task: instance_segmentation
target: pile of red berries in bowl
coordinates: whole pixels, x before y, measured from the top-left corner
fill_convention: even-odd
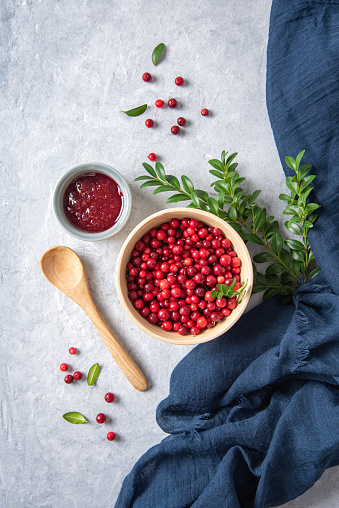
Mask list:
[[[218,324],[228,319],[238,306],[237,292],[233,297],[214,297],[219,284],[230,286],[236,291],[242,287],[244,280],[242,274],[244,261],[230,237],[225,231],[226,227],[232,229],[233,237],[237,236],[236,240],[242,242],[241,249],[247,249],[237,233],[219,218],[211,216],[214,221],[220,221],[222,228],[217,225],[208,223],[193,215],[205,214],[210,219],[210,213],[185,209],[186,216],[180,218],[176,215],[145,231],[136,241],[130,243],[131,248],[125,267],[121,266],[125,279],[125,294],[129,302],[140,317],[138,324],[143,320],[148,333],[153,327],[153,335],[167,341],[169,335],[177,336],[185,340],[178,343],[195,343],[200,334],[205,335]],[[186,335],[191,335],[195,341],[185,341]],[[245,271],[248,271],[248,257],[246,256]],[[167,332],[165,338],[162,333],[156,332],[160,327],[162,332]],[[221,334],[223,330],[219,328]]]

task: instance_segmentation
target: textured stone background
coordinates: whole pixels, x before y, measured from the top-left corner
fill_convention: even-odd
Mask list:
[[[265,101],[265,69],[270,0],[198,0],[194,2],[138,0],[125,1],[105,0],[2,0],[0,4],[1,21],[0,150],[2,183],[0,191],[1,234],[1,419],[0,504],[3,508],[112,506],[125,476],[142,453],[165,436],[155,422],[155,406],[167,395],[171,370],[190,349],[160,342],[139,332],[122,310],[115,290],[114,273],[118,253],[126,236],[140,220],[165,206],[164,195],[153,197],[133,182],[149,152],[156,152],[167,169],[179,176],[183,171],[203,188],[210,184],[207,159],[219,156],[222,149],[239,152],[240,171],[247,179],[248,189],[262,188],[262,203],[281,218],[282,204],[275,198],[283,188],[284,180],[267,116]],[[53,189],[60,176],[70,167],[87,161],[100,161],[113,166],[124,174],[133,191],[133,212],[127,226],[114,238],[94,244],[77,241],[63,232],[52,213],[51,200]],[[46,281],[40,272],[38,259],[46,249],[57,244],[72,247],[83,260],[95,300],[107,321],[147,375],[151,389],[139,394],[129,384],[116,366],[95,329],[80,309]],[[288,506],[327,508],[338,507],[338,467],[327,472],[311,490]],[[85,381],[66,386],[58,366],[64,361],[85,373],[94,362],[99,362],[102,372],[96,385],[89,388]],[[91,421],[87,425],[71,426],[60,415],[71,410],[81,411]],[[154,101],[158,98],[168,99],[174,95],[180,101],[180,110],[155,110]],[[150,103],[149,114],[130,119],[119,112],[146,102]],[[155,69],[151,62],[151,52],[160,41],[167,45],[166,57]],[[180,112],[189,121],[184,135],[172,136],[170,130]],[[102,427],[95,423],[96,413],[104,411],[111,420]],[[102,399],[108,389],[116,393],[116,401],[110,406]],[[149,70],[156,78],[150,83],[143,83],[140,75]],[[114,430],[119,437],[111,444],[105,439],[108,430]],[[148,116],[157,122],[156,128],[148,129],[143,124]],[[180,88],[173,84],[177,75],[185,77],[186,85]],[[70,357],[67,350],[72,345],[80,349],[80,355]],[[210,108],[212,115],[205,119],[199,114],[202,107]]]

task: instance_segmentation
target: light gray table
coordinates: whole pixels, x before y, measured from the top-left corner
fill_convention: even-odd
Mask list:
[[[183,171],[203,188],[210,184],[207,159],[219,156],[222,149],[239,152],[238,163],[249,189],[262,188],[262,203],[281,218],[283,204],[274,198],[284,189],[284,179],[270,127],[265,104],[265,73],[270,1],[230,0],[192,2],[137,0],[126,2],[94,0],[1,0],[1,102],[0,143],[2,184],[0,201],[2,237],[1,246],[1,422],[0,505],[5,508],[113,506],[122,482],[140,455],[165,436],[155,422],[155,407],[168,393],[170,372],[191,347],[177,347],[157,341],[140,332],[124,313],[116,293],[114,273],[118,253],[126,236],[140,220],[165,206],[164,195],[153,196],[133,182],[149,152],[157,152],[168,171],[179,176]],[[127,226],[115,238],[97,243],[84,243],[71,238],[61,229],[52,212],[51,201],[53,189],[60,176],[70,167],[87,161],[100,161],[113,166],[124,174],[133,191],[133,211]],[[151,388],[145,393],[138,393],[129,384],[114,363],[98,334],[82,311],[44,279],[39,268],[39,258],[47,248],[57,244],[72,247],[83,260],[95,300],[108,322],[147,375]],[[288,506],[293,507],[338,508],[338,467],[327,472],[311,490]],[[65,361],[85,373],[93,363],[99,362],[103,371],[96,385],[89,388],[85,381],[66,386],[58,366]],[[62,419],[62,414],[73,409],[84,413],[92,423],[73,427]],[[173,96],[180,100],[181,108],[176,110],[155,110],[154,101],[158,98],[168,99]],[[146,102],[151,105],[146,117],[128,118],[119,112]],[[167,45],[166,59],[156,68],[151,63],[151,51],[161,41]],[[183,136],[172,136],[170,128],[181,114],[189,121]],[[109,414],[110,422],[101,427],[94,422],[97,412]],[[116,394],[116,402],[109,406],[102,397],[109,390]],[[177,89],[173,79],[181,74],[188,83]],[[145,84],[140,78],[147,70],[157,79]],[[115,430],[119,438],[110,443],[105,437],[108,430]],[[148,129],[143,124],[148,116],[157,122],[156,128]],[[67,353],[70,346],[78,347],[81,353],[73,358]],[[204,118],[199,114],[202,107],[210,108],[212,115]],[[258,296],[250,305],[260,302]]]

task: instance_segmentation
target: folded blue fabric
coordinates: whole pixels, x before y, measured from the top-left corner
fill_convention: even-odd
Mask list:
[[[339,237],[338,232],[339,214],[338,183],[336,163],[338,156],[338,39],[339,3],[332,1],[291,1],[274,0],[272,5],[267,63],[267,104],[274,136],[282,161],[285,155],[295,155],[305,148],[307,161],[313,165],[316,175],[314,200],[322,205],[318,220],[310,235],[310,242],[323,272],[297,290],[293,305],[282,306],[278,298],[264,303],[249,312],[226,334],[213,341],[197,346],[174,369],[171,379],[170,394],[157,408],[157,421],[163,430],[172,434],[142,456],[124,482],[115,507],[170,508],[238,508],[263,508],[277,506],[297,497],[313,485],[326,468],[339,464]]]

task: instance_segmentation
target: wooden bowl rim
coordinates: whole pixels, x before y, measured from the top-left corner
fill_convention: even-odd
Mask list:
[[[159,340],[173,344],[182,345],[194,345],[212,340],[220,336],[232,327],[238,320],[245,310],[250,299],[253,283],[253,271],[251,258],[247,248],[244,242],[238,233],[225,221],[209,212],[191,208],[182,207],[164,209],[151,215],[146,218],[135,227],[128,236],[121,248],[117,262],[116,275],[116,282],[119,299],[124,309],[133,322],[143,331],[147,334]],[[147,232],[147,227],[144,232],[139,234],[140,231],[153,220],[159,218],[159,224],[166,222],[169,218],[164,219],[164,215],[172,215],[171,218],[196,218],[209,225],[210,221],[214,227],[219,227],[226,236],[230,239],[232,243],[240,243],[241,247],[245,254],[241,253],[242,268],[246,267],[246,271],[247,287],[240,305],[225,319],[219,323],[213,328],[204,330],[201,334],[195,337],[190,335],[182,336],[174,332],[166,332],[159,327],[148,322],[146,318],[142,317],[139,313],[133,306],[127,295],[127,282],[125,278],[126,266],[134,244]],[[125,283],[125,297],[122,287]],[[183,216],[178,217],[178,213]],[[238,252],[239,247],[235,248]]]

